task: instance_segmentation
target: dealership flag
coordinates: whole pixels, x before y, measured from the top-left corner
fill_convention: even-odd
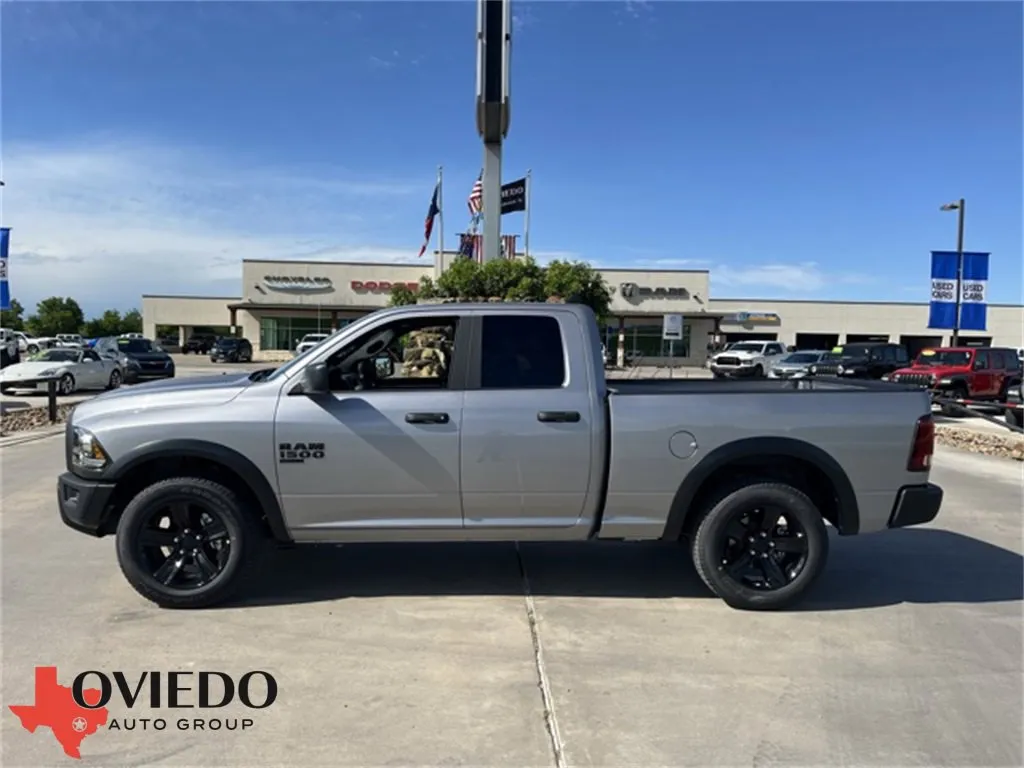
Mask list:
[[[522,178],[502,185],[501,190],[501,214],[521,211],[525,211],[527,207],[527,177]]]
[[[11,303],[8,278],[8,264],[9,248],[10,228],[0,228],[0,311],[6,311],[11,309]]]
[[[963,265],[961,299],[960,330],[981,331],[986,330],[987,300],[986,296],[989,267],[989,253],[965,252],[963,256]]]
[[[419,252],[418,257],[422,257],[428,247],[433,230],[434,220],[441,212],[440,202],[442,185],[442,171],[439,167],[438,172],[438,176],[433,194],[425,221],[425,227],[424,242]],[[443,218],[441,227],[443,230]],[[443,238],[443,232],[439,234]]]
[[[517,235],[502,235],[502,244],[502,256],[506,259],[511,260],[515,258],[515,254]]]
[[[951,329],[957,326],[956,300],[958,253],[954,251],[932,251],[931,297],[928,328]],[[961,295],[960,330],[985,330],[986,320],[986,301],[989,253],[964,252],[961,285]]]
[[[475,233],[461,233],[460,240],[459,257],[464,258],[471,259],[475,261],[480,261],[482,254],[482,244],[483,236]]]

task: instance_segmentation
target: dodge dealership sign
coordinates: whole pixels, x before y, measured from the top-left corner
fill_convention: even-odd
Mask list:
[[[383,281],[363,281],[353,280],[350,284],[352,290],[358,292],[383,293],[389,292],[394,286],[403,285],[410,290],[415,292],[418,288],[418,283],[410,283]]]

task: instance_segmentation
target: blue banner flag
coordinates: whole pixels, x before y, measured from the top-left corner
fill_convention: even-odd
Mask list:
[[[956,287],[958,256],[958,252],[938,251],[932,251],[931,278],[931,297],[928,327],[940,329],[953,329],[956,323]]]
[[[987,309],[987,285],[989,269],[989,253],[971,252],[964,252],[963,260],[960,325],[960,330],[979,331],[986,331]]]
[[[9,248],[10,228],[0,228],[0,311],[6,311],[10,310],[10,295],[8,277],[8,262]]]
[[[986,327],[987,305],[986,296],[990,253],[964,252],[960,294],[961,302],[959,330],[984,331]],[[957,268],[959,255],[956,251],[932,251],[931,297],[928,328],[951,329],[957,326],[956,301]]]

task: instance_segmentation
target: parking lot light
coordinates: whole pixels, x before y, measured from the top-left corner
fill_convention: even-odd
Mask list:
[[[959,346],[959,337],[963,265],[964,233],[965,199],[961,198],[957,201],[948,203],[939,207],[941,211],[958,211],[957,267],[955,309],[954,324],[952,330],[952,347]]]

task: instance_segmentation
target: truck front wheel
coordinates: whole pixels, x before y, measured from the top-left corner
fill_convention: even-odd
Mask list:
[[[708,505],[692,539],[692,555],[697,572],[711,591],[733,608],[749,610],[772,610],[785,608],[796,602],[817,580],[826,563],[829,549],[829,538],[821,513],[803,491],[783,483],[759,482],[721,493]]]
[[[129,502],[118,524],[116,535],[116,548],[119,564],[127,580],[138,593],[155,604],[167,608],[203,608],[224,602],[231,597],[256,565],[264,538],[254,518],[244,507],[237,494],[223,485],[203,478],[178,477],[160,481],[144,489]]]

